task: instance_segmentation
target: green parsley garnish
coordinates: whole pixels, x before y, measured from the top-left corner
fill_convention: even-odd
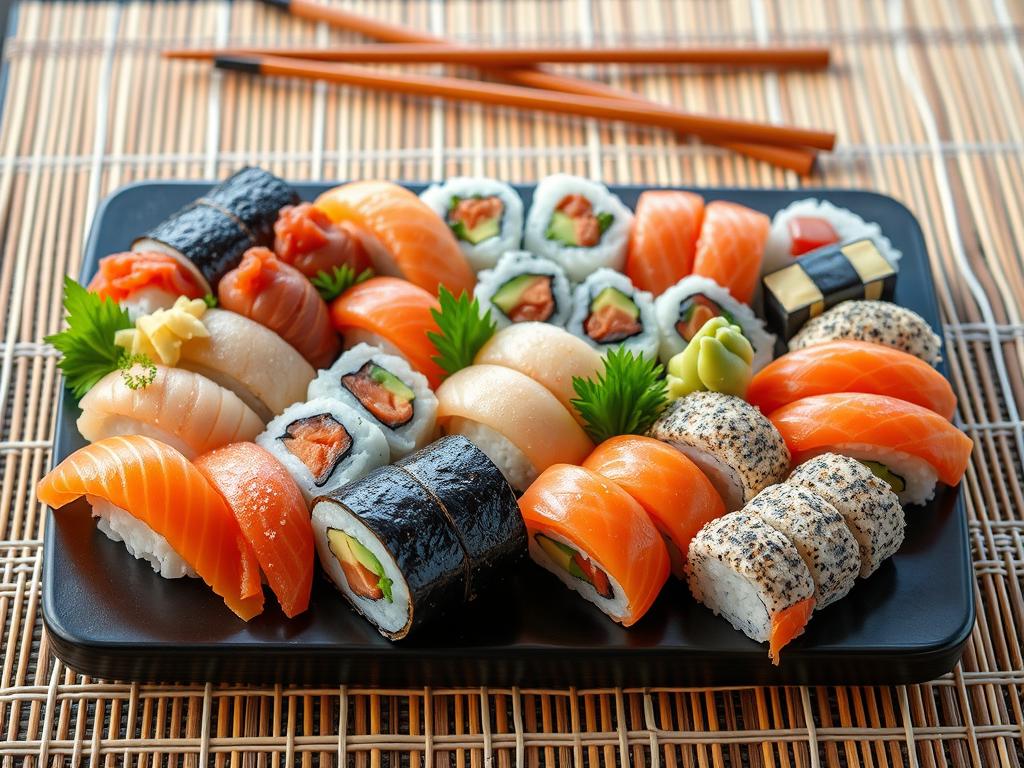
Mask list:
[[[475,356],[496,331],[496,324],[491,318],[490,309],[481,315],[479,303],[475,298],[471,300],[464,290],[457,300],[448,289],[441,285],[439,292],[440,311],[432,309],[431,313],[441,333],[428,332],[427,336],[439,354],[432,358],[449,375],[472,364]]]
[[[596,215],[596,218],[600,233],[603,234],[608,230],[614,221],[614,217],[612,213],[602,212]]]
[[[586,430],[596,444],[619,434],[644,434],[666,406],[667,392],[661,364],[632,353],[623,346],[608,352],[604,360],[605,372],[589,379],[573,377],[573,386],[578,398],[571,401],[586,423]]]
[[[208,308],[216,308],[218,304],[218,298],[211,293],[208,293],[202,297],[204,302]]]
[[[157,372],[157,367],[146,354],[130,354],[126,352],[121,355],[118,364],[125,385],[132,390],[142,389],[150,385],[155,379]],[[133,373],[134,366],[140,366],[143,370],[139,373]]]
[[[333,268],[330,274],[322,270],[318,272],[316,276],[311,278],[311,282],[325,302],[331,302],[350,288],[369,279],[374,276],[374,270],[367,268],[357,275],[352,267],[346,264]]]
[[[58,333],[45,337],[44,341],[54,346],[62,355],[58,365],[64,374],[65,384],[77,398],[81,397],[105,375],[118,369],[122,350],[114,344],[115,333],[119,330],[133,328],[128,312],[110,298],[103,299],[88,290],[69,277],[64,278],[64,306],[68,328]]]

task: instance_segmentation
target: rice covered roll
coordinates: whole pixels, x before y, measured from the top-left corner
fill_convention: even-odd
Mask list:
[[[661,536],[640,505],[627,493],[605,477],[582,467],[559,464],[548,468],[520,499],[519,503],[529,536],[529,551],[532,559],[611,618],[627,627],[639,621],[655,601],[669,574],[669,556]]]
[[[526,251],[511,251],[502,256],[494,267],[480,272],[474,296],[479,302],[482,313],[488,310],[499,329],[515,323],[535,321],[564,327],[571,314],[572,300],[569,282],[562,268],[553,261],[536,257]]]
[[[711,521],[693,538],[689,549],[687,566],[689,587],[695,599],[726,619],[732,626],[756,642],[769,642],[769,656],[773,664],[779,665],[781,649],[803,632],[814,608],[814,581],[800,553],[791,541],[757,515],[741,510]]]
[[[488,177],[453,177],[440,184],[431,185],[419,197],[448,224],[469,264],[476,271],[494,267],[501,255],[519,248],[523,232],[523,203],[518,193],[506,183]]]
[[[799,350],[823,343],[842,339],[857,340],[886,345],[915,356],[933,365],[941,360],[941,340],[924,318],[911,310],[886,301],[862,300],[851,300],[839,304],[808,322],[789,341],[789,350]]]
[[[755,408],[739,398],[711,391],[700,391],[673,402],[650,428],[649,435],[670,444],[682,452],[702,469],[721,496],[727,512],[739,509],[765,487],[782,481],[790,468],[790,455],[785,443],[775,426]]]
[[[388,441],[377,425],[343,402],[327,398],[319,398],[290,406],[268,424],[266,430],[258,436],[256,442],[279,460],[293,476],[307,500],[332,491],[387,463],[389,459]]]
[[[468,562],[467,599],[473,600],[489,586],[511,578],[510,566],[526,552],[526,530],[517,504],[516,495],[494,463],[468,439],[458,435],[445,437],[399,461],[396,466],[409,473],[433,496],[449,524],[456,533],[465,552]]]
[[[344,353],[331,367],[320,371],[308,388],[308,398],[331,398],[347,403],[380,428],[388,442],[391,460],[396,460],[427,444],[433,436],[436,428],[437,399],[424,376],[411,368],[403,358],[383,352],[380,348],[365,344],[359,344]]]
[[[466,600],[467,560],[457,535],[445,519],[438,504],[415,478],[397,467],[381,467],[360,480],[316,498],[312,511],[312,522],[318,558],[328,577],[354,608],[390,640],[401,640],[428,622],[460,607]]]
[[[776,337],[765,330],[763,321],[757,318],[749,306],[734,299],[728,290],[709,278],[691,275],[666,290],[655,302],[655,313],[660,332],[659,356],[666,365],[672,357],[684,350],[689,342],[707,321],[715,317],[723,317],[740,328],[754,350],[752,369],[756,372],[772,361]]]
[[[542,179],[535,188],[525,227],[524,247],[531,252],[560,264],[570,279],[579,283],[599,267],[623,270],[633,216],[629,209],[601,183],[565,174],[556,174]]]
[[[823,453],[798,466],[786,482],[807,489],[826,501],[842,516],[858,546],[860,566],[859,576],[865,578],[874,573],[883,562],[897,552],[904,540],[905,526],[905,515],[897,497],[886,482],[877,477],[862,463],[854,459],[834,453]]]
[[[575,288],[573,300],[575,307],[566,329],[602,353],[622,345],[635,354],[654,359],[658,354],[659,334],[652,295],[647,292],[635,289],[628,277],[610,269],[598,269]]]

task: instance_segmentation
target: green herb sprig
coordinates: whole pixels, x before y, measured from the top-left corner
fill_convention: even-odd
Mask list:
[[[211,293],[207,293],[202,297],[204,302],[208,308],[216,308],[218,305],[218,300],[216,296]]]
[[[604,360],[605,372],[592,378],[573,377],[573,387],[579,398],[570,401],[586,422],[585,429],[596,444],[621,434],[643,434],[659,416],[667,403],[667,393],[662,364],[635,354],[621,346],[608,352]]]
[[[354,269],[347,264],[334,267],[330,274],[322,270],[318,272],[316,276],[311,278],[311,282],[325,302],[330,302],[355,285],[364,282],[374,276],[373,269],[367,268],[357,275]]]
[[[142,353],[130,355],[126,352],[121,355],[118,364],[125,385],[132,390],[144,389],[154,381],[157,374],[157,368],[148,355]],[[143,370],[139,373],[132,372],[136,365]]]
[[[441,285],[438,296],[440,311],[432,309],[431,313],[441,333],[428,332],[427,336],[439,354],[431,358],[449,375],[472,364],[476,355],[483,346],[495,333],[496,323],[492,320],[490,309],[481,315],[479,303],[475,298],[471,300],[464,290],[457,299],[446,287]]]

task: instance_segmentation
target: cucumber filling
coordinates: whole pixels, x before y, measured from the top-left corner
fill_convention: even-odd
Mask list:
[[[457,238],[475,245],[500,234],[504,205],[498,196],[481,196],[463,197],[453,196],[449,203],[447,222]]]
[[[408,423],[413,419],[415,394],[403,381],[386,369],[369,360],[358,371],[342,376],[341,383],[376,419],[393,430]]]
[[[592,586],[599,595],[606,599],[612,599],[614,594],[607,574],[583,554],[570,546],[554,540],[542,534],[536,534],[535,539],[544,552],[561,568],[572,576]]]
[[[279,438],[287,450],[295,456],[308,468],[314,479],[315,486],[321,487],[328,481],[338,465],[350,451],[353,441],[343,424],[329,414],[321,414],[299,419],[288,425],[284,434]]]
[[[358,596],[368,600],[377,601],[382,599],[389,603],[393,602],[392,586],[394,582],[387,577],[381,564],[374,554],[355,538],[338,529],[329,528],[327,532],[329,548],[340,564],[350,589]]]
[[[491,300],[493,304],[513,322],[524,322],[531,321],[546,322],[554,314],[556,306],[552,287],[554,278],[550,275],[534,274],[523,274],[510,279],[497,290]]]
[[[861,462],[871,470],[874,475],[888,483],[894,492],[901,493],[905,491],[906,487],[906,483],[905,479],[880,462],[868,460],[861,460]]]
[[[545,238],[570,247],[593,247],[599,243],[603,235],[610,227],[614,221],[614,216],[606,212],[594,213],[592,204],[586,197],[576,194],[571,194],[564,197],[555,208],[545,233]]]
[[[617,343],[643,332],[643,325],[639,322],[640,310],[636,303],[627,295],[618,289],[609,286],[601,290],[591,301],[589,314],[584,323],[584,330],[591,339],[598,343],[604,344]]]
[[[703,294],[695,294],[688,297],[681,302],[679,309],[679,318],[676,324],[676,331],[681,338],[689,343],[707,321],[716,317],[723,317],[731,324],[736,324],[733,316],[716,302]]]

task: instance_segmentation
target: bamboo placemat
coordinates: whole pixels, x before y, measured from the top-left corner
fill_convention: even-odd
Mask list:
[[[796,186],[795,176],[654,131],[471,106],[454,107],[346,89],[211,74],[201,64],[165,64],[154,52],[164,45],[326,43],[344,36],[289,19],[254,2],[197,2],[21,3],[4,50],[6,77],[0,139],[0,312],[3,340],[0,346],[0,730],[2,765],[518,765],[1017,766],[1024,763],[1024,515],[1024,375],[1024,275],[1020,250],[1024,237],[1024,7],[1015,0],[934,0],[822,3],[815,0],[379,0],[349,3],[360,10],[466,40],[531,43],[812,42],[830,45],[838,62],[828,74],[725,74],[606,68],[592,72],[610,82],[690,109],[835,128],[842,142],[811,183],[878,189],[908,203],[925,229],[945,324],[946,349],[965,427],[977,444],[965,489],[977,579],[978,621],[960,667],[927,685],[867,688],[381,690],[146,686],[85,679],[55,661],[41,627],[39,578],[44,515],[32,489],[49,465],[58,381],[52,352],[38,341],[60,325],[60,278],[77,273],[84,237],[98,200],[121,184],[150,177],[221,177],[244,162],[260,163],[293,180],[377,177],[424,180],[467,172],[526,182],[560,169],[622,183]]]

